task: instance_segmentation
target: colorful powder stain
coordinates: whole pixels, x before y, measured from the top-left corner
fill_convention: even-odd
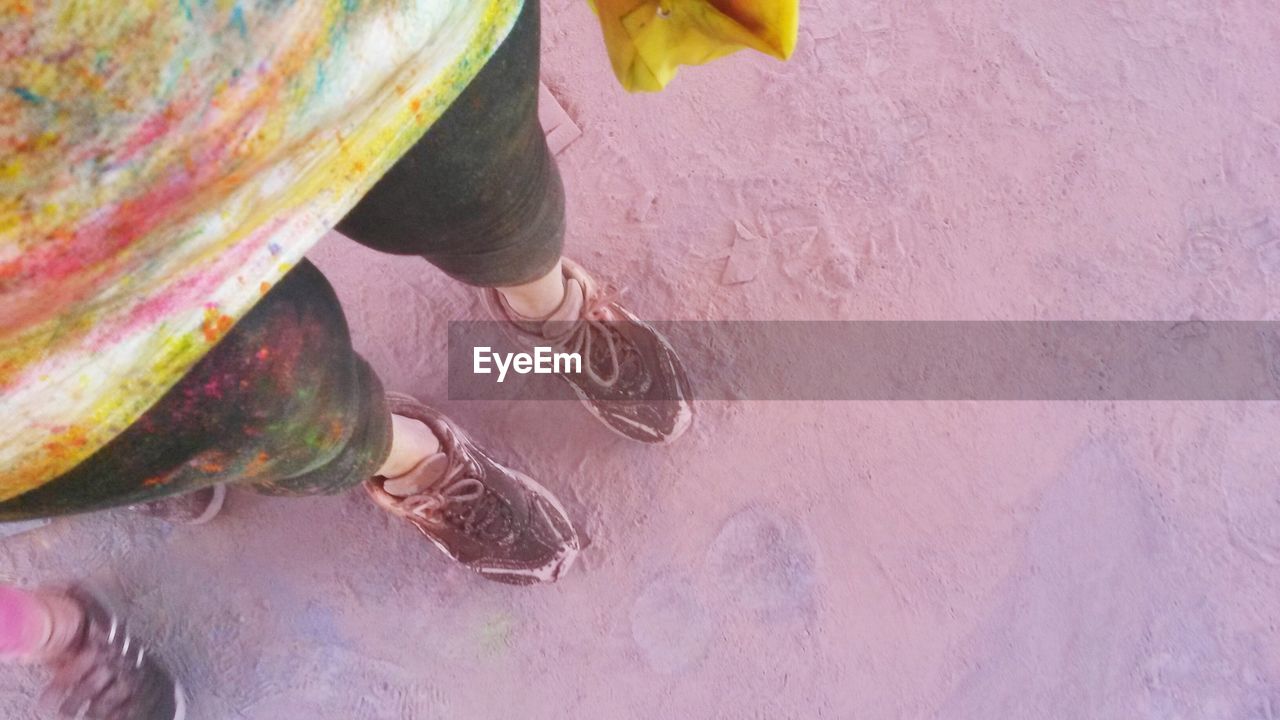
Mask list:
[[[23,100],[34,105],[39,105],[44,103],[45,99],[25,88],[16,86],[11,88],[11,91]]]
[[[205,308],[204,320],[201,326],[201,331],[204,338],[208,343],[216,343],[234,324],[235,318],[219,311],[215,305]]]

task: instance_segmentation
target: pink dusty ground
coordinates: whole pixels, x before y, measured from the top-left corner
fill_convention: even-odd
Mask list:
[[[415,532],[380,515],[360,494],[295,501],[233,494],[226,515],[206,528],[171,532],[122,514],[61,521],[0,545],[7,574],[24,582],[95,573],[137,609],[140,622],[189,681],[199,719],[570,718],[1062,718],[1275,720],[1280,714],[1280,409],[1271,404],[1079,403],[704,403],[692,433],[670,450],[633,447],[605,432],[574,405],[440,403],[480,439],[560,492],[592,541],[576,571],[558,586],[524,591],[489,584],[446,564]],[[615,89],[589,9],[579,0],[546,4],[546,82],[582,133],[560,153],[570,196],[570,254],[627,287],[633,307],[654,318],[1280,319],[1280,12],[1267,0],[807,2],[798,54],[789,66],[744,56],[684,74],[667,94],[628,98]],[[357,342],[392,388],[443,399],[445,321],[481,315],[475,296],[418,261],[378,257],[334,236],[314,254],[345,300]],[[35,672],[0,673],[0,715],[25,719]]]

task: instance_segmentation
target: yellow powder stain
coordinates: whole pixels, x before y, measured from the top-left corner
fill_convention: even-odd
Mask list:
[[[14,157],[0,162],[0,180],[16,180],[22,173],[24,169],[24,165],[20,157]]]
[[[14,360],[0,360],[0,389],[10,386],[23,365]]]
[[[75,453],[77,449],[86,446],[88,433],[82,425],[72,425],[63,432],[44,444],[44,448],[51,456],[58,457]]]
[[[25,214],[20,209],[16,200],[12,200],[6,201],[0,200],[0,235],[14,232],[19,228]]]

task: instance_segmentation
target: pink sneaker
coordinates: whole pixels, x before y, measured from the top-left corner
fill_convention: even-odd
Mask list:
[[[394,479],[395,495],[387,491],[388,480],[377,476],[364,484],[376,505],[409,521],[446,555],[488,578],[512,584],[550,583],[560,578],[572,565],[580,549],[578,537],[563,507],[551,492],[525,475],[493,461],[448,418],[408,396],[388,392],[391,413],[423,422],[438,438],[443,451],[424,460],[408,474]]]
[[[579,352],[583,361],[582,373],[561,373],[590,413],[619,435],[642,442],[662,444],[672,442],[685,432],[691,424],[690,385],[686,371],[666,337],[606,295],[591,276],[572,260],[561,258],[565,281],[565,298],[559,307],[545,319],[528,319],[514,312],[497,289],[485,289],[484,296],[491,315],[507,323],[518,342],[525,346],[546,345],[558,352]]]
[[[184,720],[186,716],[186,697],[179,683],[129,632],[123,621],[83,588],[72,587],[39,591],[37,595],[52,615],[51,636],[46,648],[31,659],[54,669],[54,678],[40,699],[41,706],[63,718],[92,718],[96,720]]]

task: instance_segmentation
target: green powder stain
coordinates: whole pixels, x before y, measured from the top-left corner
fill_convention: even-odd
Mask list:
[[[18,86],[11,86],[11,91],[21,99],[33,105],[39,105],[45,103],[45,98],[24,87]]]

